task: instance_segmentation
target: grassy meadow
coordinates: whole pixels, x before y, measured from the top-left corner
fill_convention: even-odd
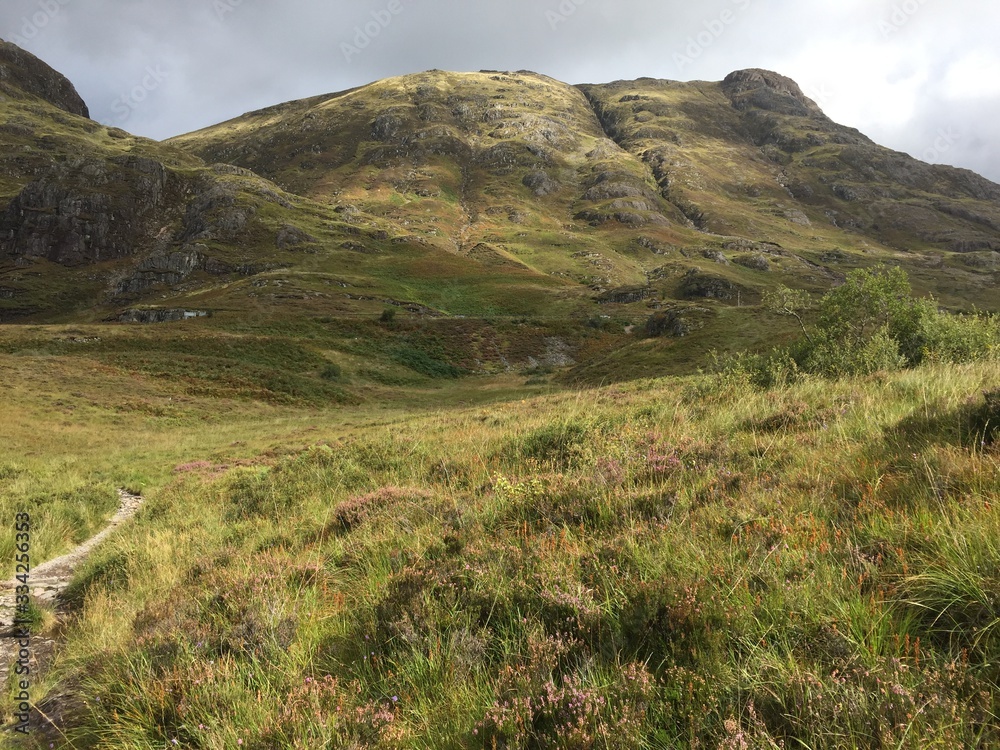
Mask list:
[[[53,557],[100,528],[116,505],[115,487],[142,490],[148,501],[138,516],[91,556],[70,587],[68,620],[41,619],[61,642],[51,666],[32,689],[40,710],[69,717],[64,736],[34,745],[70,748],[922,748],[991,747],[1000,743],[997,659],[1000,652],[1000,459],[995,442],[999,364],[942,365],[833,381],[812,377],[765,391],[732,374],[677,377],[592,388],[529,387],[513,376],[423,382],[390,389],[348,379],[335,390],[287,390],[271,399],[210,368],[185,380],[158,366],[136,341],[125,359],[112,342],[87,351],[88,329],[40,328],[7,331],[1,361],[3,417],[3,517],[27,508],[34,517],[33,562]],[[265,346],[232,365],[257,373],[271,351]],[[13,559],[11,534],[4,528],[2,551]]]

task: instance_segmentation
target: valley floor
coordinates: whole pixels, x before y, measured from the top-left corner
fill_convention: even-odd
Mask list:
[[[46,673],[32,676],[31,699],[43,713],[58,707],[64,733],[2,740],[21,747],[110,748],[375,748],[986,747],[1000,744],[1000,514],[1000,457],[992,428],[997,403],[983,397],[1000,383],[999,364],[938,367],[833,382],[813,379],[767,392],[719,375],[651,380],[586,390],[524,385],[524,378],[462,379],[431,387],[359,392],[357,400],[267,402],[129,365],[129,357],[91,356],[45,342],[87,339],[87,330],[4,331],[0,355],[3,443],[0,554],[13,571],[16,513],[30,513],[32,565],[57,557],[101,529],[118,507],[120,486],[146,497],[142,510],[88,557],[63,595],[68,617],[58,621],[44,600],[34,605],[35,634],[59,643]],[[8,682],[4,710],[11,721],[18,689]]]

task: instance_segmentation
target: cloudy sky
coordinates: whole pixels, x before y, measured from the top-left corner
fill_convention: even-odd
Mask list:
[[[989,0],[708,0],[698,3],[675,0],[284,0],[3,0],[0,10],[0,37],[18,43],[69,76],[89,105],[94,119],[157,139],[193,130],[270,104],[352,87],[385,77],[427,70],[531,69],[571,83],[602,82],[646,76],[679,80],[720,80],[734,69],[762,66],[790,76],[837,121],[859,128],[878,142],[928,161],[970,168],[1000,182],[1000,44],[1000,4]]]

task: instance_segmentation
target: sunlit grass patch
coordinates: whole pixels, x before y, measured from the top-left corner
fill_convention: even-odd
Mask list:
[[[941,747],[988,745],[1000,736],[993,662],[997,649],[995,522],[1000,465],[992,445],[967,437],[997,365],[988,363],[830,381],[811,379],[767,391],[712,376],[636,383],[447,411],[363,414],[346,430],[340,414],[301,421],[291,440],[256,439],[257,456],[171,463],[149,505],[80,571],[72,591],[77,613],[52,680],[82,679],[89,712],[75,718],[74,736],[127,747],[178,742],[201,747],[351,745],[387,747],[658,747],[682,746]],[[21,463],[9,462],[4,474],[19,477]]]

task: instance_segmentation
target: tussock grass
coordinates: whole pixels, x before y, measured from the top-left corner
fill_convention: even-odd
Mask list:
[[[176,475],[114,542],[94,556],[73,584],[78,613],[49,683],[75,682],[88,703],[74,719],[69,747],[99,747],[249,747],[793,747],[828,748],[988,746],[1000,741],[997,721],[997,511],[1000,463],[994,446],[968,436],[998,367],[987,364],[933,367],[831,382],[811,379],[767,392],[713,377],[651,381],[402,418],[343,431],[336,417],[321,418],[306,447],[226,470],[204,465]]]

